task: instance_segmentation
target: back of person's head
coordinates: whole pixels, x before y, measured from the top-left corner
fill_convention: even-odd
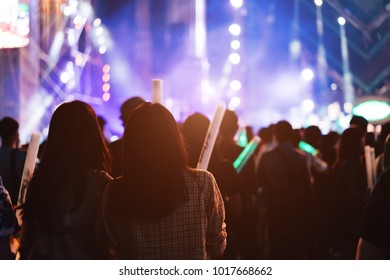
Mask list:
[[[177,124],[173,116],[165,107],[160,104],[153,104],[145,102],[136,108],[130,115],[127,121],[124,134],[123,149],[124,155],[123,160],[124,172],[123,181],[127,188],[131,191],[133,198],[131,203],[134,211],[134,215],[139,217],[150,218],[165,216],[176,207],[177,203],[185,198],[185,184],[183,173],[187,168],[186,154],[181,134]],[[129,202],[122,200],[122,206]]]
[[[351,118],[350,123],[350,127],[356,127],[362,130],[364,134],[367,132],[368,122],[364,117],[355,115]]]
[[[225,111],[220,127],[220,134],[227,138],[233,138],[237,131],[239,127],[238,124],[238,118],[237,114],[233,111],[229,110],[225,110]]]
[[[273,136],[274,132],[273,131],[273,126],[268,126],[270,127],[261,128],[258,133],[258,135],[261,139],[261,142],[264,143],[269,143],[273,141]]]
[[[352,158],[357,158],[361,156],[363,154],[364,150],[364,134],[362,130],[359,128],[353,127],[345,130],[342,134],[340,140],[339,148],[338,153],[338,159],[342,160]]]
[[[300,129],[294,129],[292,133],[290,141],[292,145],[296,148],[300,147],[299,146],[300,141],[302,140],[301,131]]]
[[[316,148],[319,148],[322,135],[321,131],[318,126],[314,126],[308,126],[304,131],[304,141]]]
[[[183,124],[182,131],[187,145],[187,149],[189,154],[189,160],[191,167],[196,167],[205,139],[206,135],[210,122],[208,118],[204,115],[200,113],[196,113],[191,115],[187,118]]]
[[[143,98],[136,96],[126,100],[122,105],[120,109],[121,115],[120,117],[123,122],[124,126],[129,116],[134,109],[141,104],[145,102],[145,101]]]
[[[16,120],[10,117],[4,117],[0,122],[0,135],[2,142],[2,146],[18,146],[19,144],[19,133],[18,135],[19,124]]]
[[[109,153],[107,148],[104,143],[95,112],[90,105],[80,101],[74,101],[61,104],[55,111],[51,119],[49,129],[45,150],[42,157],[42,160],[31,182],[29,190],[30,197],[40,201],[39,205],[32,205],[40,211],[40,216],[49,215],[47,207],[56,203],[67,185],[71,188],[74,195],[73,207],[78,207],[83,199],[85,184],[85,178],[87,171],[92,169],[108,171],[109,165]],[[68,184],[71,180],[75,184]]]
[[[275,124],[274,129],[274,134],[276,139],[278,143],[285,142],[289,142],[291,139],[293,131],[293,129],[290,123],[284,120],[283,121],[279,121],[279,122]]]
[[[81,101],[74,101],[61,104],[55,111],[50,122],[49,131],[44,155],[43,156],[43,162],[48,161],[64,171],[64,172],[83,171],[87,171],[88,169],[107,170],[108,166],[108,155],[107,148],[104,143],[95,112],[91,106]]]

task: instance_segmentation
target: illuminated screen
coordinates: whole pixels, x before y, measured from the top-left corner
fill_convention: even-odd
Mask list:
[[[26,46],[29,42],[28,35],[30,30],[29,25],[29,9],[28,0],[0,0],[0,48],[16,48]]]

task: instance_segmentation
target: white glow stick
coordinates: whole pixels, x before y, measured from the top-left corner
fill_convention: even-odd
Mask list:
[[[19,193],[18,201],[17,206],[21,205],[24,203],[27,190],[28,184],[33,174],[35,168],[37,156],[39,148],[40,143],[41,135],[40,133],[32,133],[30,141],[28,148],[24,167],[22,177]]]
[[[364,147],[365,157],[366,166],[367,182],[367,186],[369,190],[372,190],[373,188],[373,177],[372,168],[371,155],[370,146],[366,146]]]
[[[376,183],[377,177],[376,163],[375,158],[375,151],[373,147],[370,148],[371,161],[372,175],[373,187]]]
[[[163,92],[163,80],[159,79],[154,79],[152,80],[153,86],[153,103],[158,103],[162,104]]]
[[[225,104],[220,104],[217,108],[212,121],[209,126],[201,152],[199,160],[197,165],[197,169],[202,169],[207,170],[215,142],[219,132],[219,130],[226,108]]]

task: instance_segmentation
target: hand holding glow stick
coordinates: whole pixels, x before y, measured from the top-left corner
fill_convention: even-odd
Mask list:
[[[28,184],[33,174],[35,168],[37,156],[39,148],[40,143],[41,135],[40,133],[32,133],[30,141],[28,148],[24,167],[22,177],[19,193],[17,206],[23,205],[23,203],[24,203],[27,190]]]
[[[215,142],[218,135],[220,126],[225,112],[226,108],[225,104],[220,104],[217,108],[212,121],[209,126],[201,152],[199,160],[197,165],[197,169],[202,169],[207,170]]]
[[[153,103],[158,103],[162,104],[163,92],[163,80],[159,79],[154,79],[152,80],[153,86]]]
[[[234,162],[233,165],[237,172],[239,174],[248,161],[250,157],[255,151],[260,141],[260,139],[258,136],[254,136],[237,158]]]

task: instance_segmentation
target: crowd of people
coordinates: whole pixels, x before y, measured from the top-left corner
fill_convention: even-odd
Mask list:
[[[225,111],[207,171],[196,168],[210,123],[209,119],[201,113],[192,114],[182,123],[177,123],[171,113],[162,105],[149,103],[139,97],[132,97],[122,104],[120,115],[124,128],[123,138],[109,144],[103,133],[104,119],[98,117],[91,106],[81,101],[64,102],[55,111],[51,119],[47,138],[42,144],[36,170],[29,183],[25,201],[18,203],[19,190],[27,151],[19,146],[18,121],[9,117],[2,118],[0,122],[0,236],[0,259],[297,259],[385,259],[390,257],[390,188],[390,123],[384,124],[378,137],[367,132],[368,121],[359,116],[352,117],[350,125],[341,135],[333,131],[324,136],[316,125],[294,130],[288,121],[283,120],[259,130],[260,143],[242,170],[236,170],[233,164],[244,148],[238,145],[235,136],[239,128],[239,120],[235,111]],[[364,154],[365,144],[375,148],[377,175],[374,189],[368,187]],[[310,153],[300,148],[303,141],[315,151]],[[249,141],[254,133],[248,128],[247,134]],[[16,219],[16,209],[22,218]]]

